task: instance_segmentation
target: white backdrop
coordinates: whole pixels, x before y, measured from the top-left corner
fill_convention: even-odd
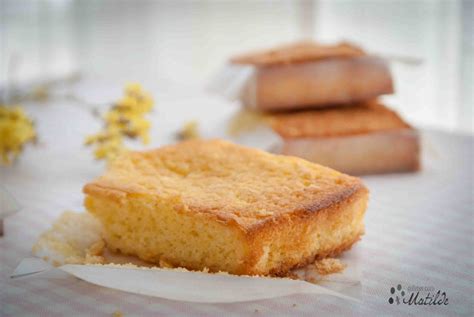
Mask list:
[[[419,66],[394,63],[392,67],[396,82],[396,95],[388,98],[390,105],[397,109],[413,124],[455,131],[473,132],[473,58],[474,54],[473,1],[407,1],[346,0],[332,1],[139,1],[88,1],[66,0],[23,1],[1,0],[0,49],[1,83],[12,77],[19,83],[60,77],[72,71],[79,71],[87,79],[107,81],[118,86],[127,81],[141,81],[151,89],[164,91],[172,87],[183,93],[203,86],[229,56],[238,52],[308,37],[330,42],[345,39],[353,41],[376,53],[414,57],[423,62]]]

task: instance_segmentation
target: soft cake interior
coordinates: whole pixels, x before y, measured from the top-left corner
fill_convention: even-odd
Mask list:
[[[364,230],[363,219],[367,201],[367,193],[365,190],[355,194],[347,200],[325,209],[298,215],[286,216],[266,224],[256,225],[254,229],[244,230],[237,226],[229,225],[207,214],[192,213],[175,207],[180,205],[173,201],[158,202],[142,196],[130,196],[122,200],[88,196],[86,200],[86,208],[104,224],[105,239],[110,249],[126,254],[135,255],[144,260],[156,263],[162,261],[177,266],[200,270],[207,267],[211,271],[224,271],[237,274],[269,274],[280,275],[286,273],[289,269],[306,264],[317,258],[336,255],[348,248],[357,240]]]
[[[243,242],[243,237],[235,228],[223,225],[217,221],[210,221],[207,215],[194,214],[181,210],[176,210],[175,205],[170,202],[152,201],[146,197],[130,197],[126,200],[118,201],[105,198],[96,198],[88,196],[85,202],[86,208],[97,217],[104,225],[105,237],[108,247],[125,254],[135,255],[144,260],[156,263],[163,261],[178,266],[200,270],[207,267],[212,271],[226,270],[232,272],[237,272],[245,257],[246,251]]]

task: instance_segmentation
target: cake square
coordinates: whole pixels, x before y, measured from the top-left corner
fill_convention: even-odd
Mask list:
[[[420,143],[417,131],[408,124],[394,111],[389,109],[376,100],[372,100],[343,107],[293,112],[276,114],[271,116],[271,125],[273,129],[282,139],[282,144],[277,151],[282,154],[297,156],[338,170],[353,175],[417,171],[420,167]]]
[[[107,247],[125,254],[135,255],[144,260],[156,263],[163,261],[174,266],[197,270],[223,271],[243,275],[283,275],[293,268],[303,266],[319,258],[336,255],[352,246],[364,232],[363,218],[367,205],[368,191],[359,179],[295,157],[281,156],[219,140],[191,140],[145,152],[130,152],[115,160],[105,174],[84,187],[86,209],[103,223]]]
[[[393,94],[393,83],[388,63],[382,58],[365,53],[362,49],[347,43],[342,43],[335,45],[325,45],[309,42],[301,42],[268,50],[242,55],[231,59],[231,63],[235,65],[244,65],[253,67],[254,71],[243,86],[240,95],[241,103],[248,108],[266,111],[292,110],[307,108],[318,108],[356,102],[370,99],[385,94]]]

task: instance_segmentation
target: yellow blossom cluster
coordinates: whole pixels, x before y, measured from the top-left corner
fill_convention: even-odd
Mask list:
[[[112,160],[125,150],[124,141],[124,137],[139,138],[146,145],[149,141],[149,137],[150,121],[144,116],[151,111],[153,107],[153,100],[151,96],[143,90],[140,84],[133,83],[126,86],[124,90],[124,96],[109,109],[103,117],[104,121],[104,129],[98,133],[86,137],[85,145],[95,145],[96,147],[94,154],[97,159],[106,159],[108,162]]]
[[[32,120],[31,120],[20,106],[6,106],[0,105],[0,151],[1,159],[0,164],[9,165],[12,161],[16,159],[21,152],[24,144],[36,140],[36,134]]]

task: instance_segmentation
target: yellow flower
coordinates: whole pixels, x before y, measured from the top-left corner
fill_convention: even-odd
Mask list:
[[[130,95],[125,95],[122,99],[117,102],[116,108],[120,109],[122,111],[132,111],[137,108],[138,104],[137,98],[134,97]]]
[[[20,106],[0,106],[0,145],[1,163],[7,165],[17,158],[22,151],[23,145],[36,139],[36,133],[33,125],[33,121],[29,118]]]
[[[110,138],[105,140],[99,144],[96,148],[94,153],[96,158],[99,159],[105,159],[109,161],[114,159],[123,152],[125,151],[125,149],[123,145],[123,141],[121,137],[116,137],[114,138]]]
[[[138,94],[136,95],[142,94],[142,88],[140,84],[138,83],[127,83],[125,87],[125,93],[133,95],[134,94]]]
[[[103,117],[104,121],[104,130],[96,134],[92,135],[86,137],[85,144],[88,145],[96,144],[95,158],[102,159],[112,160],[124,150],[123,137],[140,138],[145,145],[149,142],[150,121],[143,116],[152,110],[153,104],[153,100],[149,94],[143,91],[139,84],[133,83],[126,86],[124,90],[124,96],[111,107]]]

